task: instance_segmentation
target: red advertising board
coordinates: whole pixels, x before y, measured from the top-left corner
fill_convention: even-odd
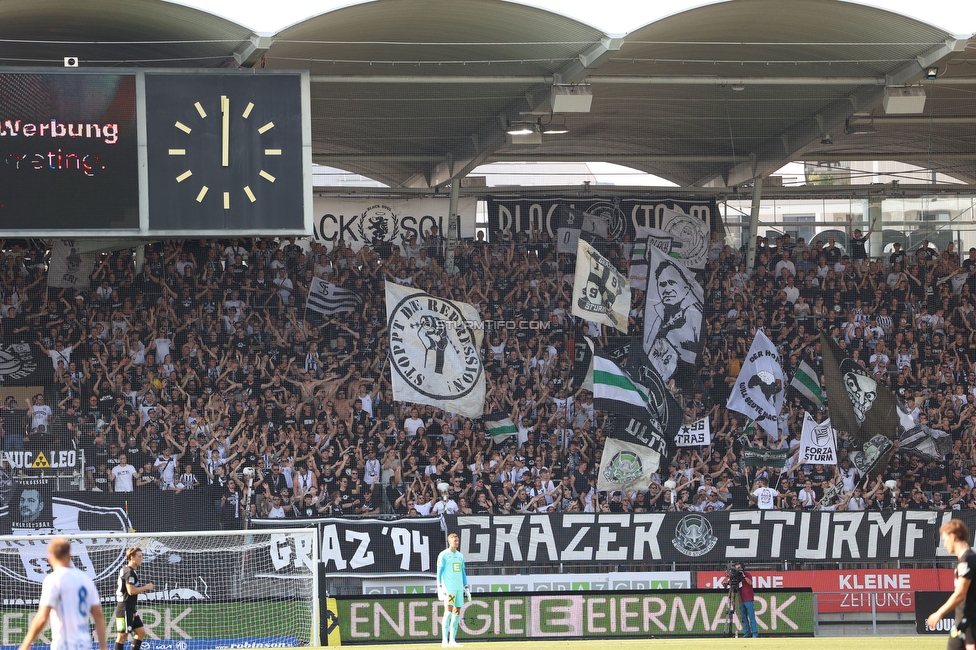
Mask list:
[[[914,591],[953,591],[953,571],[949,569],[881,569],[875,570],[751,571],[756,589],[810,587],[817,596],[819,613],[872,612],[872,604],[878,612],[915,612]],[[727,589],[726,573],[699,571],[697,575],[697,587],[704,589]]]

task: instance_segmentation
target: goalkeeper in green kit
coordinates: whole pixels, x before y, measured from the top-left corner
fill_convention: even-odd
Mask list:
[[[460,623],[462,607],[470,596],[470,589],[467,579],[463,554],[458,551],[459,543],[459,538],[457,534],[453,533],[448,536],[448,548],[439,554],[437,564],[437,596],[445,605],[445,613],[442,625],[442,647],[460,647],[456,640],[457,631]]]

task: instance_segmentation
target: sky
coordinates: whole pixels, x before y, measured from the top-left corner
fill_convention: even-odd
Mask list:
[[[610,34],[623,34],[672,14],[711,3],[700,0],[641,1],[637,0],[527,0],[521,3],[538,7],[577,19]],[[347,0],[169,0],[185,5],[205,10],[232,20],[256,31],[274,33],[290,25],[317,14],[358,3]],[[957,35],[971,35],[976,33],[976,3],[969,0],[879,0],[861,3],[899,13],[921,20]]]

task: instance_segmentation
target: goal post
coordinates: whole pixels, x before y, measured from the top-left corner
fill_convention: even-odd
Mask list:
[[[160,650],[206,650],[314,646],[320,645],[318,603],[318,535],[314,529],[261,530],[170,533],[121,533],[61,535],[71,541],[73,563],[96,582],[105,615],[110,619],[114,610],[116,582],[128,548],[136,545],[144,550],[144,562],[137,572],[141,583],[154,583],[154,590],[139,596],[137,610],[141,613],[152,648]],[[46,547],[53,535],[0,536],[0,618],[3,643],[19,644],[37,607],[43,579],[50,570]]]

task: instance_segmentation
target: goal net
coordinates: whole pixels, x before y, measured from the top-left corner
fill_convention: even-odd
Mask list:
[[[71,536],[73,563],[95,580],[106,616],[110,619],[115,607],[116,582],[128,547],[139,546],[144,550],[144,562],[137,572],[141,584],[154,583],[154,590],[139,596],[138,606],[152,650],[215,650],[225,648],[258,648],[318,645],[317,600],[317,538],[314,530],[294,529],[282,530]],[[49,571],[46,548],[50,535],[0,537],[1,648],[17,648],[37,607],[43,578]],[[50,643],[46,633],[37,643]]]

